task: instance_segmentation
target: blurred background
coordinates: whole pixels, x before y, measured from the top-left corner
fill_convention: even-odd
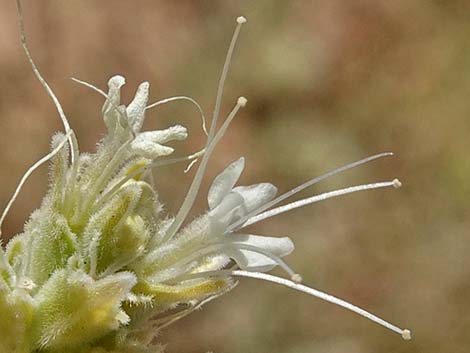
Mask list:
[[[252,233],[293,237],[297,250],[285,260],[302,275],[306,284],[331,293],[371,311],[393,323],[413,330],[413,341],[405,342],[397,335],[351,313],[289,289],[245,279],[233,291],[163,331],[160,338],[169,353],[270,353],[468,352],[470,345],[470,243],[469,238],[470,156],[470,1],[423,0],[211,1],[139,1],[24,0],[26,28],[34,58],[61,101],[78,136],[82,151],[92,151],[105,130],[100,114],[103,98],[68,79],[73,75],[105,89],[109,76],[119,73],[127,77],[128,83],[123,92],[124,103],[131,99],[139,82],[150,80],[152,100],[185,93],[199,100],[210,116],[222,63],[239,14],[249,18],[241,34],[227,85],[222,112],[228,112],[240,94],[248,97],[248,105],[238,116],[214,155],[194,215],[205,211],[208,184],[225,165],[243,155],[248,159],[242,183],[273,182],[282,192],[332,168],[383,151],[394,151],[397,156],[377,161],[325,181],[303,193],[301,197],[349,185],[399,178],[403,183],[401,190],[387,189],[346,196],[297,210],[251,227]],[[20,46],[14,0],[0,2],[0,205],[5,205],[25,170],[48,151],[50,136],[62,127],[52,104],[33,75]],[[164,106],[147,114],[146,128],[153,129],[181,123],[191,128],[189,141],[175,144],[179,156],[199,149],[205,143],[197,113],[187,102]],[[5,222],[3,232],[5,239],[19,232],[31,211],[37,207],[47,188],[47,168],[43,167],[30,179]],[[177,211],[194,172],[185,175],[181,164],[156,171],[160,197],[169,212]]]

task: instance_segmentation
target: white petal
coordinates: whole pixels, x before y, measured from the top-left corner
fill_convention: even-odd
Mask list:
[[[268,271],[278,265],[278,263],[270,257],[252,250],[243,249],[235,247],[238,244],[242,244],[258,248],[267,253],[270,253],[279,257],[285,256],[292,252],[294,248],[292,241],[287,237],[280,238],[251,235],[230,235],[230,242],[234,241],[233,248],[231,248],[227,251],[227,255],[233,258],[234,261],[239,265],[241,269],[246,270],[264,272]]]
[[[209,210],[209,215],[211,222],[211,231],[217,235],[224,232],[228,225],[241,218],[245,212],[239,207],[243,205],[243,198],[239,194],[233,193],[229,193],[222,201],[219,205],[210,211]]]
[[[253,185],[249,186],[240,186],[233,189],[233,192],[239,193],[244,199],[247,210],[249,212],[258,208],[268,202],[274,198],[277,192],[277,188],[273,185],[269,183],[261,183]]]
[[[173,153],[174,149],[170,147],[161,145],[145,139],[140,139],[136,138],[131,144],[131,149],[136,153],[146,158],[153,159]]]
[[[217,176],[214,180],[209,190],[208,195],[208,199],[209,209],[213,209],[220,204],[223,198],[230,193],[232,189],[238,180],[243,170],[245,165],[245,161],[243,156],[236,161],[232,163]]]
[[[127,110],[127,115],[129,119],[129,123],[132,127],[135,133],[140,131],[142,127],[144,121],[145,109],[148,102],[149,90],[149,82],[142,82],[139,86],[132,102],[128,105]]]
[[[103,108],[103,112],[106,112],[108,110],[110,106],[116,106],[116,107],[120,105],[120,91],[121,87],[125,84],[125,79],[123,76],[117,75],[109,79],[108,84],[109,89],[108,92],[108,97],[104,104]]]
[[[188,134],[187,129],[180,125],[176,125],[164,130],[146,131],[138,134],[137,139],[145,140],[150,141],[154,143],[163,144],[175,140],[183,140],[187,138]]]
[[[264,255],[251,251],[236,249],[231,249],[227,251],[227,255],[235,261],[239,267],[243,270],[261,272],[267,272],[271,270],[278,265],[275,261],[268,257]]]
[[[228,238],[230,242],[232,242],[254,246],[279,257],[285,256],[291,253],[294,249],[294,245],[292,241],[289,237],[272,237],[255,235],[235,234],[231,234]]]
[[[102,110],[104,117],[104,121],[107,127],[108,131],[113,132],[115,129],[120,118],[120,115],[118,111],[116,111],[120,104],[120,91],[121,87],[125,84],[125,78],[118,75],[111,78],[108,82],[108,86],[109,88],[108,93],[108,97],[105,102],[103,106]]]

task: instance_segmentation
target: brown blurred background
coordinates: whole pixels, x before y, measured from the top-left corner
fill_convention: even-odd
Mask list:
[[[249,99],[248,107],[239,115],[214,156],[195,213],[205,210],[207,186],[213,176],[231,161],[242,155],[248,157],[243,183],[271,181],[284,191],[329,169],[381,151],[395,151],[396,157],[378,161],[324,182],[302,195],[359,183],[400,178],[405,185],[399,190],[381,190],[347,196],[288,213],[253,227],[254,234],[291,235],[298,248],[287,260],[304,277],[305,283],[344,298],[414,332],[414,339],[410,342],[344,310],[278,286],[244,279],[234,291],[162,332],[161,338],[169,352],[268,353],[469,352],[470,348],[470,253],[468,205],[470,194],[470,2],[434,0],[286,1],[140,1],[24,0],[24,10],[31,51],[43,73],[59,97],[76,132],[83,151],[91,151],[105,130],[100,116],[101,96],[68,80],[73,75],[105,88],[108,77],[119,72],[128,78],[123,97],[128,102],[140,80],[151,81],[153,100],[178,94],[188,94],[199,100],[209,113],[212,109],[218,77],[235,23],[235,17],[243,13],[249,20],[242,32],[227,86],[223,109],[226,113],[241,93]],[[25,169],[47,152],[50,136],[62,127],[53,106],[34,77],[19,45],[14,0],[0,2],[0,205],[5,205]],[[187,102],[162,107],[148,114],[146,128],[161,128],[179,122],[189,127],[192,134],[188,142],[177,144],[179,155],[198,149],[204,141],[198,115]],[[29,213],[38,206],[47,186],[47,168],[40,169],[27,184],[3,227],[6,238],[20,231]],[[183,164],[156,171],[160,194],[170,212],[177,211],[192,176],[183,174]]]

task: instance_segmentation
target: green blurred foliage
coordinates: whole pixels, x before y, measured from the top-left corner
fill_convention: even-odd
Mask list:
[[[212,108],[217,81],[236,17],[243,13],[249,20],[243,29],[228,82],[223,109],[226,113],[241,93],[249,99],[248,107],[239,115],[213,159],[195,214],[207,207],[203,195],[212,176],[241,154],[248,158],[243,182],[272,181],[283,191],[329,169],[380,151],[395,151],[395,158],[382,160],[322,183],[303,194],[308,195],[331,188],[397,177],[405,184],[400,191],[384,190],[352,195],[292,212],[254,227],[259,234],[291,235],[298,249],[286,260],[303,275],[305,283],[338,295],[415,332],[411,343],[344,310],[273,285],[244,280],[237,289],[161,333],[161,340],[168,343],[167,352],[280,352],[291,353],[318,352],[428,352],[467,352],[470,345],[470,288],[469,225],[468,211],[470,163],[470,5],[469,1],[407,0],[227,1],[139,1],[24,0],[25,17],[31,50],[40,68],[62,102],[84,150],[92,150],[105,129],[99,116],[103,98],[67,79],[73,75],[104,88],[108,77],[119,72],[129,79],[125,98],[130,98],[138,81],[150,80],[154,99],[185,93],[198,99],[208,112]],[[32,74],[19,45],[14,0],[0,2],[0,204],[5,205],[25,169],[48,150],[50,136],[61,127],[54,108]],[[192,131],[190,142],[177,145],[180,155],[200,148],[204,140],[199,120],[192,107],[183,103],[162,108],[149,114],[148,127],[164,127],[180,121]],[[46,167],[30,180],[3,227],[6,238],[20,231],[29,213],[37,207],[46,189]],[[192,176],[183,174],[183,165],[158,171],[157,184],[169,211],[177,210]]]

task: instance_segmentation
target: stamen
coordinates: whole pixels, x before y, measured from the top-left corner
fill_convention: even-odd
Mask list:
[[[21,179],[14,193],[3,212],[0,218],[0,237],[2,233],[1,228],[6,217],[15,200],[16,200],[23,186],[31,174],[43,164],[50,160],[61,150],[65,143],[69,140],[71,135],[73,131],[69,130],[64,136],[64,138],[53,150],[30,167]]]
[[[292,281],[275,276],[263,273],[243,271],[241,270],[233,270],[230,275],[234,276],[245,277],[264,280],[285,286],[290,288],[310,295],[345,308],[358,314],[399,334],[406,340],[412,339],[410,330],[399,328],[365,310],[358,307],[334,296]]]
[[[349,164],[342,166],[310,180],[283,194],[269,202],[258,208],[249,213],[236,222],[231,225],[227,228],[226,233],[228,233],[238,228],[244,224],[247,220],[281,202],[286,199],[323,180],[342,172],[364,164],[384,157],[393,156],[393,153],[389,152],[385,152],[365,158]]]
[[[185,100],[190,102],[195,105],[199,112],[201,116],[202,122],[202,128],[207,137],[208,136],[208,132],[206,126],[206,121],[205,114],[202,108],[198,102],[194,99],[190,97],[186,96],[174,96],[176,97],[171,97],[158,101],[147,106],[145,109],[146,110],[168,103],[180,100]]]
[[[240,17],[237,20],[237,26],[234,32],[226,57],[219,82],[217,92],[215,105],[206,145],[206,152],[203,158],[181,207],[173,222],[167,231],[163,241],[166,241],[174,236],[179,229],[193,205],[200,187],[207,165],[210,156],[215,146],[222,136],[229,124],[240,108],[246,106],[246,99],[239,97],[236,107],[232,111],[217,134],[215,134],[218,116],[219,117],[221,101],[223,96],[224,87],[237,39],[242,25],[247,20]]]
[[[350,303],[329,294],[301,284],[297,283],[294,281],[264,273],[239,270],[219,270],[217,271],[211,271],[196,273],[193,275],[203,277],[214,277],[227,276],[244,277],[262,280],[278,284],[307,294],[342,307],[362,316],[401,335],[404,340],[411,340],[411,331],[407,329],[402,329],[380,318],[373,314]]]
[[[237,21],[238,24],[243,24],[247,22],[247,19],[243,16],[239,16],[236,21]]]
[[[290,203],[270,210],[257,215],[247,220],[239,229],[258,222],[297,208],[335,197],[356,192],[374,189],[389,187],[397,188],[401,186],[400,180],[396,179],[388,182],[383,182],[353,186],[324,193]]]
[[[217,92],[215,105],[208,139],[209,141],[215,133],[216,126],[220,111],[221,102],[222,100],[225,83],[228,73],[236,43],[242,26],[247,20],[243,17],[237,17],[237,26],[234,32],[231,42],[229,46],[219,82]]]
[[[22,8],[20,0],[16,0],[18,16],[21,40],[21,44],[34,73],[38,80],[52,100],[61,119],[66,133],[68,134],[69,142],[70,146],[71,162],[74,163],[75,159],[75,153],[74,149],[73,142],[69,133],[71,130],[70,125],[61,105],[59,101],[53,91],[45,80],[42,76],[34,61],[30,52],[27,45],[26,34],[24,26],[24,22]]]
[[[209,143],[207,145],[204,155],[185,199],[173,222],[169,228],[163,240],[165,242],[173,237],[181,226],[195,201],[198,192],[210,157],[215,147],[220,140],[222,138],[231,122],[242,106],[241,103],[245,102],[239,99],[237,103],[213,139],[208,139]]]

